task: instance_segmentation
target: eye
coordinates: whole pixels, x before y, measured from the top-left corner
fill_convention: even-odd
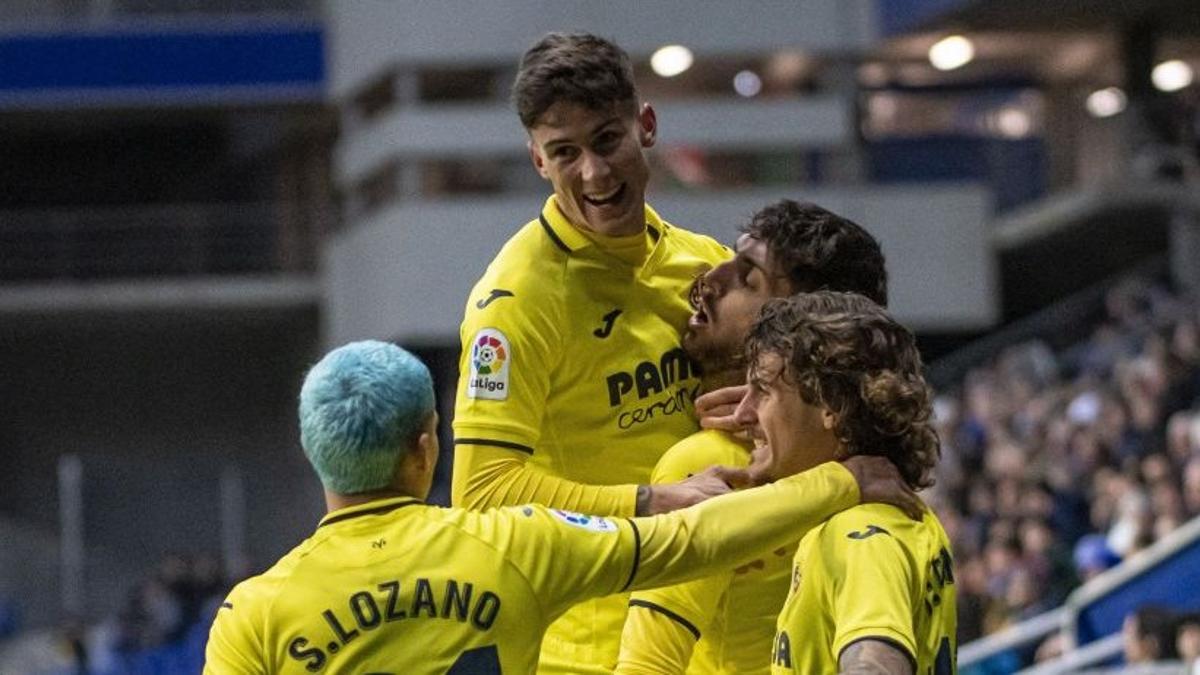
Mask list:
[[[578,150],[572,146],[557,146],[552,150],[551,155],[555,160],[569,160],[574,158],[578,154]]]
[[[600,134],[594,139],[593,144],[598,152],[605,153],[615,148],[620,138],[620,134],[614,131],[605,131]]]

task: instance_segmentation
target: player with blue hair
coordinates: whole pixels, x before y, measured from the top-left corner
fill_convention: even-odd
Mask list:
[[[599,596],[683,581],[741,563],[798,538],[829,516],[865,501],[884,500],[917,515],[921,504],[887,459],[858,457],[843,463],[830,462],[767,486],[741,491],[666,515],[625,519],[594,517],[537,506],[513,506],[481,512],[424,505],[438,456],[433,387],[428,369],[411,354],[392,344],[365,340],[335,349],[308,372],[300,396],[301,443],[324,487],[328,511],[312,535],[264,573],[238,584],[221,605],[207,644],[205,674],[348,673],[380,672],[476,674],[533,672],[545,629],[574,603]],[[744,481],[741,470],[713,468],[714,480]]]
[[[385,488],[393,479],[398,458],[396,450],[417,440],[434,415],[434,397],[432,379],[427,367],[413,355],[390,344],[376,341],[365,341],[350,344],[329,354],[311,370],[301,390],[299,408],[302,446],[325,488],[336,494],[354,494]]]

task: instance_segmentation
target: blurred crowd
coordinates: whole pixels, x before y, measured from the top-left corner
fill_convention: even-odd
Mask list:
[[[132,590],[118,613],[93,626],[69,625],[64,633],[66,650],[72,663],[68,671],[81,674],[134,673],[170,673],[199,672],[203,659],[203,650],[211,620],[230,586],[217,559],[210,555],[187,556],[173,555],[161,561],[156,570]]]
[[[969,372],[957,390],[943,392],[934,403],[944,449],[937,484],[930,496],[954,544],[960,609],[960,645],[1060,605],[1073,588],[1155,542],[1200,512],[1200,307],[1149,282],[1127,281],[1109,291],[1101,318],[1086,339],[1057,351],[1046,341],[1030,341],[1007,349],[988,364]]]

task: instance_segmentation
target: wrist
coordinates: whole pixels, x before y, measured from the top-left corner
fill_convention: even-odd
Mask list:
[[[652,515],[651,504],[653,497],[653,490],[651,486],[647,485],[639,485],[636,490],[635,513],[635,517],[642,517]]]

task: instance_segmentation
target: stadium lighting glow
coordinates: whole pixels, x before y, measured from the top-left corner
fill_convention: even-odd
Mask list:
[[[953,35],[940,40],[931,47],[928,55],[931,65],[939,70],[944,71],[954,70],[967,64],[973,60],[975,53],[974,44],[967,38],[960,35]]]
[[[1178,91],[1190,85],[1194,78],[1194,71],[1188,63],[1177,59],[1163,62],[1157,65],[1152,71],[1151,78],[1155,87],[1161,91],[1166,92]]]
[[[742,70],[735,75],[733,82],[733,86],[736,92],[741,96],[749,98],[757,95],[762,90],[762,80],[756,73],[750,70]]]
[[[1023,138],[1031,132],[1033,124],[1031,117],[1027,111],[1014,107],[1007,107],[1000,110],[995,117],[995,125],[998,132],[1004,137],[1014,139]]]
[[[1122,89],[1115,87],[1109,87],[1092,92],[1088,97],[1085,103],[1086,110],[1095,118],[1106,118],[1119,114],[1126,108],[1127,98]]]
[[[662,77],[673,77],[682,73],[690,68],[694,60],[693,53],[688,48],[681,45],[668,45],[660,48],[653,53],[650,60],[651,67],[656,74]]]

